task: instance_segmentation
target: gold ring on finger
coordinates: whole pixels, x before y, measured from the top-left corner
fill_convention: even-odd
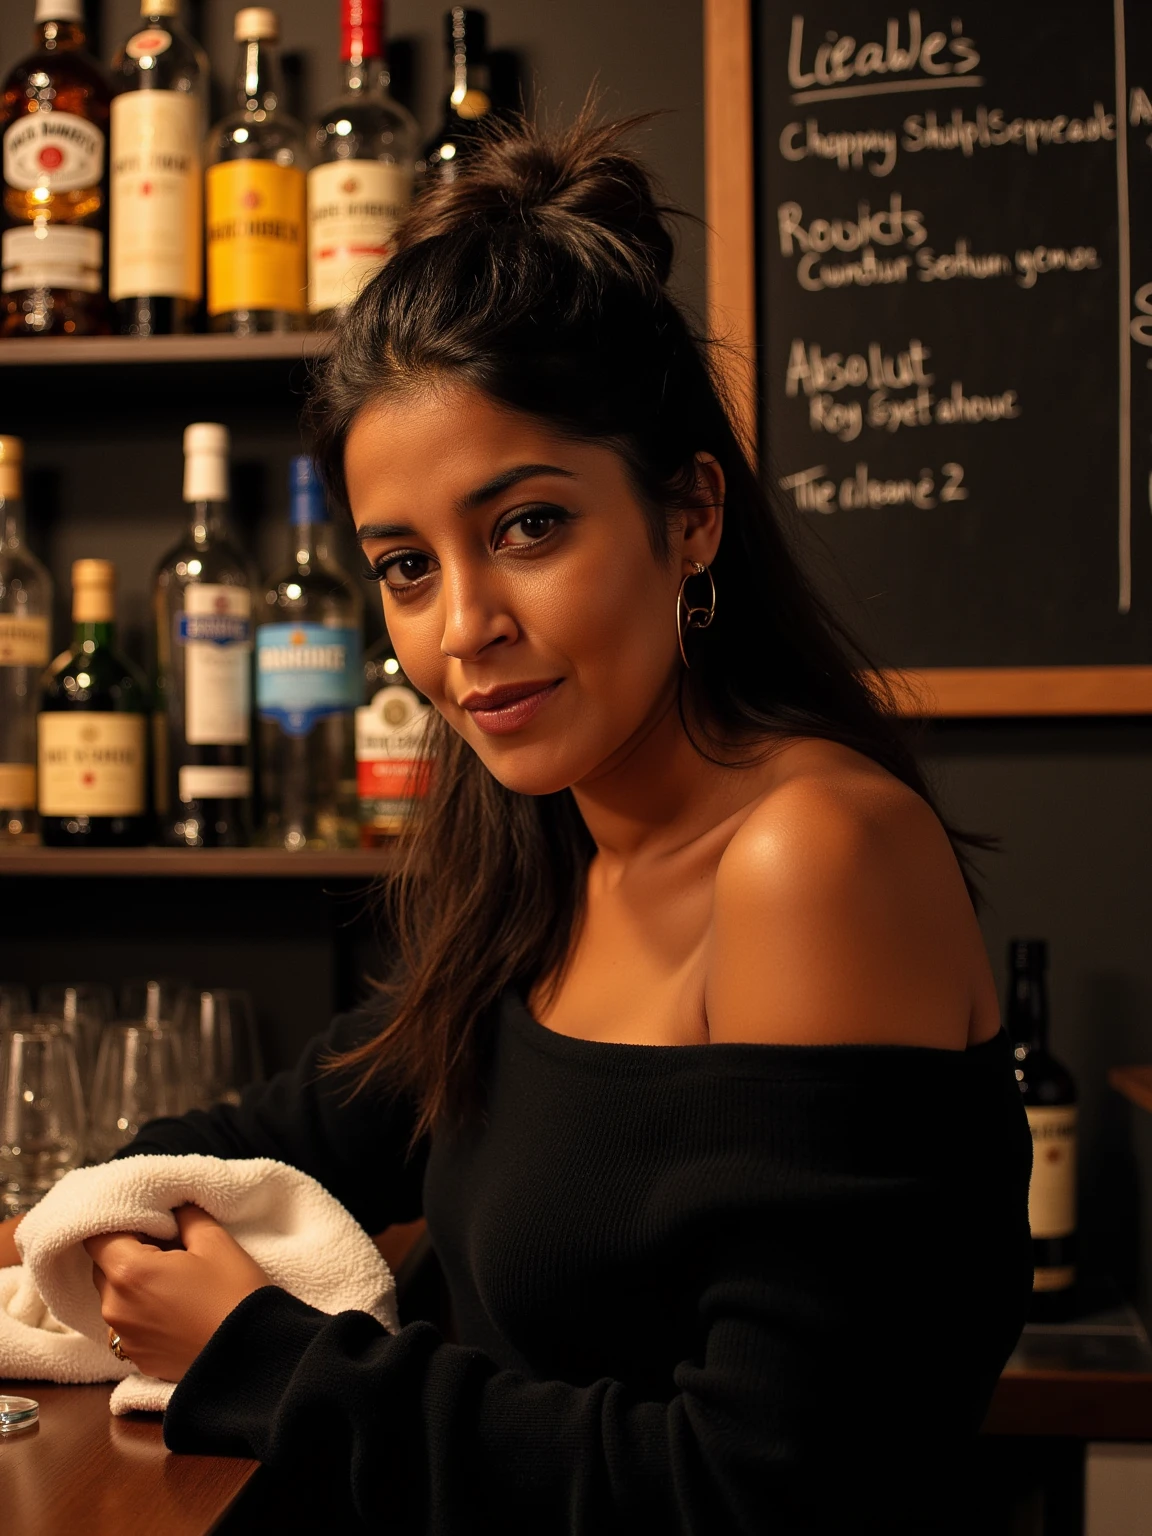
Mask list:
[[[108,1330],[108,1345],[111,1351],[118,1360],[123,1361],[127,1360],[128,1358],[123,1351],[120,1336],[111,1326]]]

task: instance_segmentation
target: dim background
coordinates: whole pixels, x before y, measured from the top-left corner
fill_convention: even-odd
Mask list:
[[[937,724],[922,729],[920,750],[955,825],[1000,836],[1000,852],[978,856],[987,898],[982,923],[1002,997],[1009,937],[1045,937],[1051,946],[1052,1048],[1072,1070],[1082,1095],[1080,1231],[1087,1265],[1112,1272],[1152,1321],[1152,1116],[1129,1105],[1106,1085],[1108,1066],[1152,1061],[1152,723],[1132,721]],[[42,393],[0,399],[0,431],[19,431],[29,440],[31,543],[53,568],[58,588],[57,645],[64,641],[68,564],[77,555],[110,556],[121,570],[121,611],[128,647],[141,655],[151,572],[182,526],[180,431],[192,419],[221,419],[234,429],[235,524],[264,572],[285,556],[286,460],[298,448],[292,400],[279,380],[262,398],[224,373],[168,380],[162,399],[144,394],[124,368],[117,388],[86,394],[83,378],[43,378]],[[231,894],[209,881],[165,881],[162,895],[143,881],[84,882],[13,906],[9,888],[0,968],[34,980],[174,969],[211,982],[255,985],[271,1062],[289,1060],[307,1035],[323,1026],[333,1000],[347,1001],[368,962],[370,921],[362,893],[325,894],[311,882],[295,882],[290,913],[277,882],[246,882]],[[670,200],[696,218],[681,223],[677,292],[698,313],[704,295],[701,9],[696,0],[491,0],[490,46],[515,52],[528,103],[565,120],[597,84],[609,115],[660,111],[637,140]],[[306,119],[334,93],[338,82],[339,0],[287,0],[279,6],[291,109]],[[428,134],[437,122],[444,81],[442,6],[401,0],[388,7],[398,91]],[[216,114],[231,105],[233,3],[185,1],[185,16],[211,53]],[[28,47],[34,0],[4,0],[0,17],[0,68],[5,72]],[[138,9],[127,0],[90,9],[97,51],[106,62],[134,27]],[[83,893],[101,886],[112,916],[93,917]],[[364,589],[373,616],[375,589]]]

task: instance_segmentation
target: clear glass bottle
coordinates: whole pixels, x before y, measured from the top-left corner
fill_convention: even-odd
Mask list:
[[[115,569],[109,561],[84,558],[73,563],[73,638],[70,648],[53,662],[44,680],[38,723],[38,793],[42,843],[53,846],[134,846],[146,843],[150,829],[147,798],[148,692],[141,676],[115,649]]]
[[[3,275],[0,293],[0,337],[101,334],[109,330],[104,288],[106,197],[106,140],[111,90],[100,64],[87,52],[81,0],[36,0],[34,48],[9,74],[0,97],[0,135],[3,141],[3,200],[7,226],[0,241]]]
[[[236,12],[234,34],[240,48],[236,85],[238,108],[213,127],[208,139],[206,181],[207,304],[210,329],[242,335],[299,330],[306,328],[306,156],[304,128],[282,108],[283,88],[278,51],[279,26],[275,11],[255,6]]]
[[[52,586],[47,570],[26,546],[22,480],[23,444],[19,438],[0,435],[0,842],[31,842],[37,839],[36,790],[36,727],[40,676],[50,657]]]
[[[442,122],[425,146],[417,166],[417,177],[422,181],[454,181],[476,137],[479,125],[492,109],[491,90],[487,57],[487,13],[475,8],[453,7],[446,13],[445,22],[449,89]]]
[[[314,164],[308,173],[309,263],[309,311],[329,325],[387,259],[392,232],[411,199],[417,126],[410,113],[391,98],[383,45],[383,0],[342,0],[342,88],[339,96],[324,109],[310,127],[309,144]]]
[[[251,704],[252,596],[249,566],[227,532],[229,434],[226,426],[198,422],[184,430],[184,499],[192,516],[185,536],[160,564],[155,585],[157,708],[155,791],[160,841],[170,846],[245,846],[251,837]]]
[[[293,850],[355,846],[357,839],[354,739],[354,712],[360,701],[363,599],[350,577],[331,559],[326,548],[327,507],[313,460],[303,455],[292,460],[290,475],[292,550],[290,561],[268,582],[256,639],[256,698],[265,844]]]
[[[1076,1280],[1076,1202],[1077,1112],[1075,1083],[1067,1069],[1050,1052],[1048,1042],[1049,1017],[1046,982],[1047,946],[1043,940],[1014,940],[1009,943],[1009,987],[1005,1023],[1014,1047],[1017,1081],[1023,1098],[1033,1139],[1033,1168],[1029,1194],[1029,1218],[1033,1236],[1034,1288],[1031,1314],[1035,1319],[1054,1318],[1063,1311]]]
[[[364,661],[364,701],[356,711],[356,763],[361,847],[378,847],[406,829],[428,787],[432,766],[425,743],[426,726],[432,706],[405,675],[387,633],[368,651]]]
[[[113,63],[114,82],[119,90],[111,105],[109,287],[117,328],[123,334],[143,336],[192,332],[202,292],[202,163],[209,73],[207,57],[179,22],[179,0],[140,0],[141,26],[128,38]]]

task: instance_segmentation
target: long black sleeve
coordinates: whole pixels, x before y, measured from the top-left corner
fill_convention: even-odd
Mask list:
[[[966,1054],[885,1047],[609,1047],[518,1038],[500,1054],[488,1123],[476,1140],[433,1147],[427,1202],[429,1224],[454,1292],[462,1343],[449,1343],[425,1321],[390,1336],[362,1312],[328,1317],[272,1286],[253,1293],[230,1314],[177,1387],[163,1425],[170,1449],[252,1456],[286,1472],[306,1461],[333,1496],[346,1497],[360,1528],[426,1536],[646,1532],[704,1536],[923,1536],[943,1528],[954,1480],[1023,1322],[1032,1280],[1026,1196],[1032,1149],[1004,1035]]]
[[[317,1063],[329,1052],[346,1050],[382,1028],[381,1016],[362,1010],[337,1017],[326,1031],[309,1040],[297,1065],[245,1090],[238,1106],[224,1104],[146,1122],[133,1141],[114,1155],[118,1158],[153,1153],[203,1153],[222,1158],[273,1158],[308,1173],[341,1202],[368,1231],[376,1234],[391,1223],[412,1220],[422,1213],[421,1189],[428,1148],[426,1142],[406,1156],[414,1119],[410,1102],[366,1090],[344,1105],[352,1081],[346,1072],[320,1074]]]

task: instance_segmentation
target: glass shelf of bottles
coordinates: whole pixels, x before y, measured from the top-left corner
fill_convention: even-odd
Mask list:
[[[202,363],[219,364],[299,361],[326,354],[332,343],[332,332],[320,331],[235,337],[230,335],[179,335],[144,338],[98,336],[0,340],[0,367],[180,364]]]
[[[389,869],[394,857],[392,848],[287,851],[261,848],[215,849],[116,848],[94,849],[62,849],[31,846],[0,847],[0,876],[70,877],[81,876],[229,878],[349,879],[367,881]]]

